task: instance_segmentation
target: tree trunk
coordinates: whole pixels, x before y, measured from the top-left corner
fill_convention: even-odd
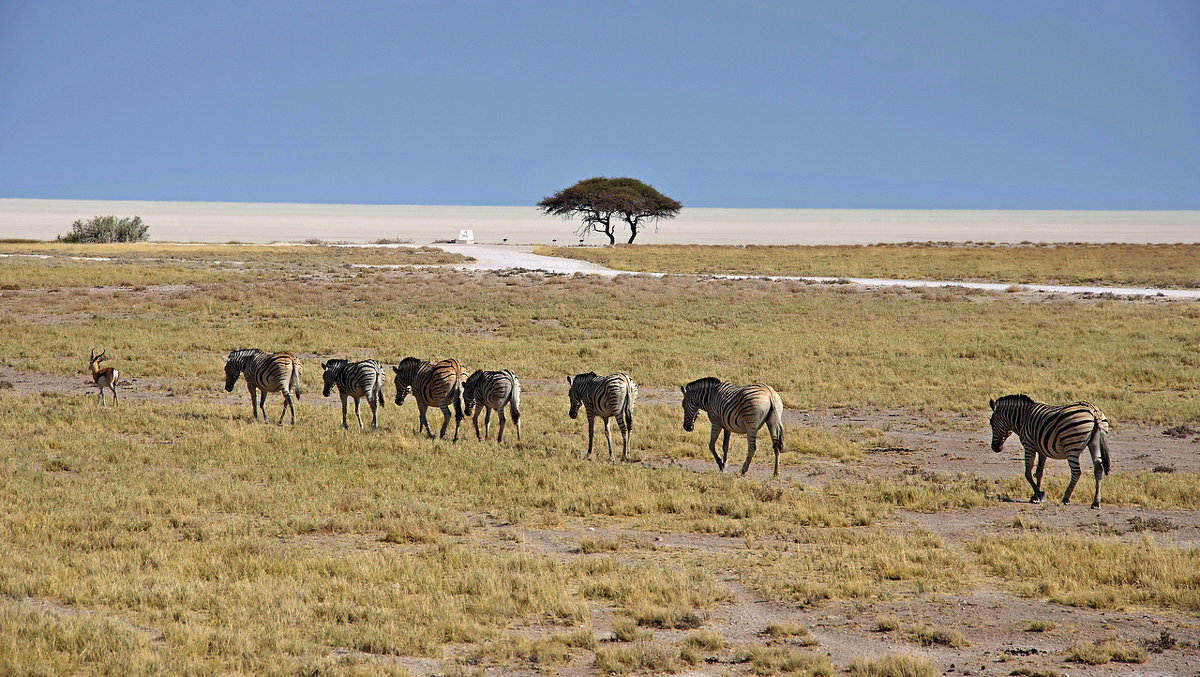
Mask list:
[[[633,244],[638,232],[636,227],[635,225],[632,229],[631,235],[628,241],[628,244]]]
[[[613,229],[609,226],[604,232],[608,237],[611,245],[615,245],[615,237]]]

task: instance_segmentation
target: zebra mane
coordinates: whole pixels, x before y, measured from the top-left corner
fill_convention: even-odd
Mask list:
[[[233,351],[230,353],[227,359],[232,361],[237,358],[241,358],[254,355],[260,354],[264,352],[256,348],[247,348]]]
[[[328,369],[335,368],[343,366],[347,364],[349,360],[342,358],[335,358],[329,360],[323,364],[324,369]]]
[[[582,378],[589,379],[593,379],[597,377],[597,374],[593,371],[585,373],[577,374],[572,381],[573,382],[578,379]]]
[[[722,383],[722,382],[718,377],[705,377],[693,381],[686,386],[687,391],[695,388],[704,388],[716,386]]]
[[[419,358],[410,356],[405,358],[401,360],[398,366],[401,368],[414,364],[418,364],[422,362]]]
[[[1003,396],[995,402],[998,405],[1003,402],[1007,403],[1022,402],[1035,403],[1032,398],[1025,394],[1015,394]]]

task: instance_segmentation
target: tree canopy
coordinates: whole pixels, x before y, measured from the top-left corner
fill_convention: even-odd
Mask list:
[[[682,207],[681,203],[661,193],[651,186],[636,179],[625,177],[616,178],[594,177],[582,180],[540,201],[537,206],[547,215],[554,215],[569,219],[577,217],[581,218],[581,225],[576,231],[581,237],[593,232],[605,234],[611,244],[615,244],[615,227],[613,218],[625,223],[630,229],[629,243],[633,243],[641,227],[648,223],[676,216]]]

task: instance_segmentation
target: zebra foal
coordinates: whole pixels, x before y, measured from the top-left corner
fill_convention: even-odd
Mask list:
[[[467,375],[458,360],[447,359],[434,364],[411,357],[407,357],[394,367],[396,393],[395,404],[401,406],[410,389],[418,405],[420,426],[418,432],[426,431],[430,438],[434,438],[426,416],[427,407],[433,406],[442,409],[444,418],[439,437],[444,438],[450,417],[450,403],[454,406],[456,428],[452,441],[456,442],[462,418],[462,388]]]
[[[324,385],[323,396],[328,398],[334,386],[337,387],[341,401],[343,418],[343,427],[348,429],[347,418],[347,397],[353,397],[355,406],[355,413],[361,430],[365,429],[359,412],[360,400],[366,398],[371,409],[373,429],[377,429],[377,409],[384,404],[383,390],[384,374],[383,367],[376,360],[365,360],[352,363],[345,359],[332,359],[322,364]]]
[[[1063,505],[1068,504],[1081,473],[1080,456],[1086,447],[1094,464],[1095,493],[1091,508],[1098,508],[1100,504],[1100,484],[1103,475],[1110,471],[1110,456],[1107,442],[1108,420],[1098,408],[1088,402],[1079,402],[1062,406],[1053,406],[1036,402],[1024,394],[1005,396],[988,402],[991,408],[992,450],[999,453],[1010,433],[1016,432],[1024,448],[1025,476],[1034,493],[1029,502],[1040,504],[1046,493],[1040,489],[1046,458],[1067,459],[1071,474],[1071,479],[1062,499]],[[1036,457],[1036,473],[1033,467]]]
[[[602,378],[593,372],[566,377],[569,387],[568,396],[570,401],[569,418],[576,419],[581,405],[588,416],[588,444],[587,459],[592,456],[594,435],[594,421],[597,416],[603,418],[603,428],[612,462],[613,454],[608,422],[610,418],[616,418],[618,427],[622,435],[623,448],[622,461],[627,460],[630,433],[632,429],[634,406],[638,390],[634,381],[624,373],[616,373]]]
[[[755,453],[758,430],[765,424],[772,438],[775,460],[773,476],[778,476],[780,455],[783,445],[783,431],[781,419],[783,408],[780,397],[774,389],[764,384],[755,384],[739,387],[712,377],[705,377],[682,386],[684,416],[683,429],[688,432],[692,431],[700,410],[707,412],[712,427],[709,447],[721,473],[727,464],[730,433],[746,434],[748,451],[740,474],[746,474]],[[718,456],[715,445],[718,437],[723,432],[723,456]]]
[[[492,371],[476,370],[465,382],[463,389],[464,414],[472,417],[477,439],[486,439],[490,431],[490,417],[493,410],[497,412],[499,423],[497,442],[502,442],[505,425],[505,405],[509,408],[516,431],[518,441],[520,441],[520,382],[510,370]],[[481,410],[486,410],[484,433],[480,438],[478,418]]]
[[[250,396],[254,419],[258,418],[258,410],[262,410],[264,422],[268,420],[265,410],[265,400],[269,392],[281,392],[284,398],[284,405],[278,424],[282,425],[283,416],[290,410],[292,426],[295,422],[295,414],[293,398],[299,399],[301,392],[300,376],[301,372],[300,361],[295,355],[285,352],[278,352],[269,354],[257,349],[245,349],[232,352],[224,358],[226,379],[225,390],[230,393],[239,377],[244,375]],[[256,404],[256,391],[261,391],[261,397]]]

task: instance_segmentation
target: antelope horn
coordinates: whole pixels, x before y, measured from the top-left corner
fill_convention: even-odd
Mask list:
[[[101,361],[105,358],[106,352],[106,350],[102,350],[101,354],[95,358],[97,362]]]
[[[94,349],[91,349],[90,354],[89,361],[94,361],[95,359],[95,354]]]

